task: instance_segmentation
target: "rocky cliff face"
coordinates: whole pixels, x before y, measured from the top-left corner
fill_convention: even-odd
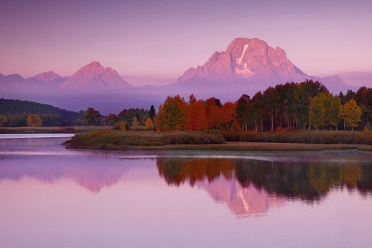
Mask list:
[[[266,80],[270,83],[280,83],[288,81],[300,81],[306,79],[308,76],[292,64],[287,57],[285,51],[280,48],[275,48],[269,47],[265,41],[256,38],[252,39],[244,38],[235,38],[230,44],[224,52],[215,52],[205,64],[196,68],[191,68],[184,73],[184,75],[179,78],[178,82],[194,80],[210,80],[219,81],[223,80],[244,81],[257,81]]]
[[[105,68],[98,62],[93,62],[85,66],[80,69],[66,80],[61,86],[61,89],[75,89],[79,90],[80,89],[89,90],[110,89],[114,89],[127,88],[131,86],[122,78],[119,75],[116,71],[109,67]]]

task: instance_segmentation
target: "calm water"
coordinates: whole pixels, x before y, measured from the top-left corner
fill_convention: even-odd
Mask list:
[[[4,138],[0,134],[0,247],[372,247],[372,237],[370,233],[372,226],[372,153],[352,151],[300,152],[287,153],[281,152],[164,152],[110,152],[65,150],[60,144],[69,137],[48,136],[32,138],[21,135]]]

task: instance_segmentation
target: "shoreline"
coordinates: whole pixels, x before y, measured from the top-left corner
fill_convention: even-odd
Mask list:
[[[91,131],[96,130],[108,130],[112,128],[113,127],[107,126],[68,126],[64,127],[0,127],[0,134],[33,134],[44,133],[42,134],[49,133],[82,133]]]
[[[0,134],[24,134],[69,133],[74,134],[91,133],[95,133],[99,136],[92,137],[95,141],[92,143],[79,142],[73,145],[70,139],[62,145],[67,149],[79,149],[102,150],[145,150],[207,150],[230,151],[312,151],[335,150],[356,150],[372,152],[372,145],[360,144],[325,144],[293,142],[283,142],[247,141],[232,141],[209,143],[203,144],[195,143],[186,144],[178,143],[168,144],[164,142],[137,142],[142,140],[144,136],[151,135],[159,136],[180,134],[183,135],[197,135],[202,133],[193,132],[189,133],[185,132],[166,133],[146,132],[118,132],[112,131],[112,127],[92,126],[74,126],[70,127],[0,127]],[[111,139],[122,135],[133,138],[129,144],[120,144],[116,143]],[[112,134],[115,136],[110,136],[109,141],[101,142],[95,139],[107,134]],[[270,134],[262,134],[265,135],[272,135]]]
[[[67,148],[103,150],[214,150],[237,151],[311,151],[334,150],[357,150],[372,151],[372,145],[357,142],[354,140],[355,143],[341,142],[337,139],[338,143],[325,143],[317,141],[320,143],[304,142],[300,140],[294,142],[290,137],[296,134],[287,135],[287,139],[274,139],[269,141],[263,140],[255,140],[253,136],[248,139],[242,140],[237,140],[226,138],[220,133],[186,132],[161,133],[153,132],[126,132],[107,130],[98,130],[75,136],[62,144]],[[322,135],[319,133],[306,133],[310,138]],[[279,133],[280,137],[285,137],[285,133]],[[273,135],[264,133],[262,136]],[[247,132],[246,135],[252,135]],[[341,135],[346,133],[338,133]]]
[[[314,151],[337,150],[358,150],[363,151],[372,152],[372,145],[344,144],[314,144],[292,143],[281,143],[259,142],[227,142],[224,144],[198,144],[200,145],[190,144],[186,145],[182,144],[173,145],[155,146],[125,146],[107,145],[103,145],[100,147],[69,147],[65,144],[66,149],[79,149],[102,150],[114,150],[118,151],[122,150],[128,151],[132,150],[135,151],[144,150],[142,151],[165,150],[197,150],[232,151]]]

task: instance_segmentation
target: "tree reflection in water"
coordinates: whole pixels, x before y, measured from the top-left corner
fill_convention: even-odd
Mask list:
[[[350,190],[357,189],[360,193],[364,195],[372,192],[372,169],[371,165],[359,162],[346,164],[344,163],[312,163],[308,162],[299,164],[293,163],[276,162],[257,160],[227,159],[179,159],[157,158],[157,166],[160,176],[164,178],[168,185],[174,185],[178,186],[188,181],[192,187],[198,182],[206,181],[211,182],[221,177],[227,180],[234,180],[238,181],[241,187],[246,188],[252,185],[259,190],[263,190],[269,194],[288,199],[299,199],[311,203],[323,199],[328,193],[332,189],[345,187]]]

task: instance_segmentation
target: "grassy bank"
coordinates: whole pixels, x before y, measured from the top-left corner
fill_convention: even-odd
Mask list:
[[[177,145],[181,144],[185,145],[208,144],[221,144],[225,142],[221,134],[208,134],[200,132],[187,132],[167,133],[145,132],[125,132],[109,130],[98,130],[83,134],[78,135],[63,144],[68,148],[79,148],[102,149],[125,149],[129,147],[160,147],[168,145]]]
[[[225,140],[229,142],[265,142],[288,143],[318,144],[359,144],[372,145],[372,132],[343,131],[284,131],[280,132],[215,132],[224,136]]]
[[[309,133],[305,132],[298,138],[297,142],[293,142],[293,136],[300,134],[302,132],[285,132],[287,139],[284,139],[282,133],[259,133],[262,138],[253,140],[245,140],[254,133],[214,133],[192,132],[159,133],[153,132],[124,132],[109,130],[97,130],[87,133],[77,135],[70,140],[64,143],[66,148],[119,150],[140,150],[144,149],[149,150],[207,150],[254,151],[305,151],[353,149],[372,151],[372,145],[360,144],[356,144],[353,139],[352,142],[344,144],[338,143],[315,143],[323,141],[317,136],[328,132],[312,132]],[[313,142],[304,143],[298,142],[303,138],[312,134],[315,136],[310,140]],[[228,135],[227,140],[231,141],[225,142],[224,136]],[[272,139],[268,142],[266,141],[267,137]],[[279,138],[279,142],[274,140]],[[265,140],[265,142],[258,141]]]

